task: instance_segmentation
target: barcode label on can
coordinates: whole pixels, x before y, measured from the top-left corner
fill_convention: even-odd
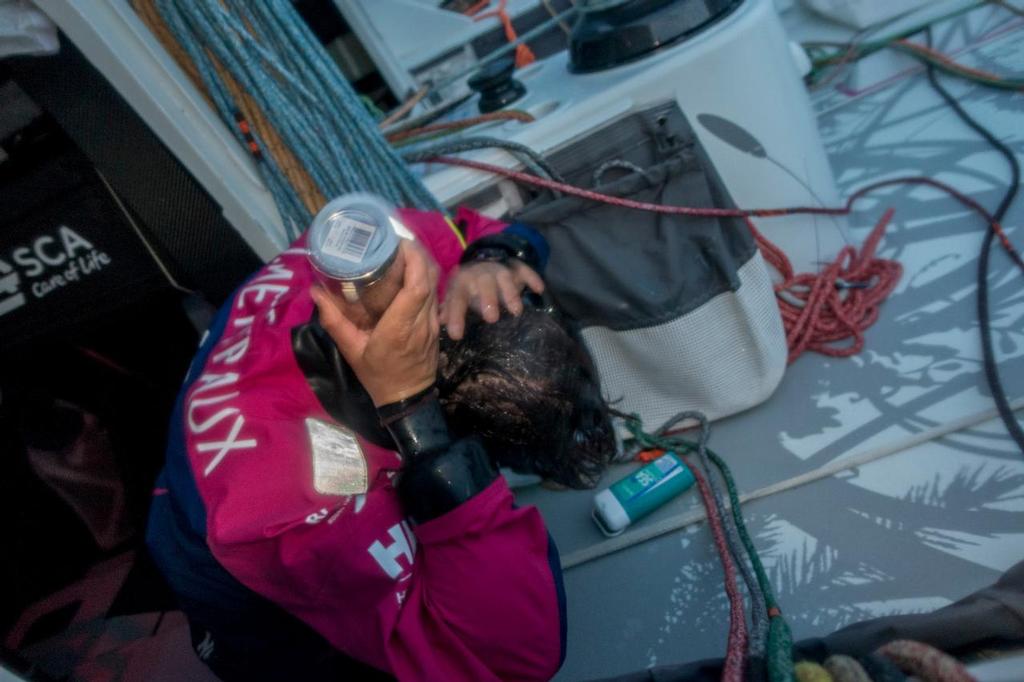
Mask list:
[[[361,263],[365,255],[371,240],[376,231],[376,227],[347,217],[339,217],[331,227],[321,247],[324,253],[355,263]]]

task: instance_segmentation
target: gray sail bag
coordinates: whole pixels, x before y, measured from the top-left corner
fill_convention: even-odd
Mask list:
[[[782,378],[787,362],[787,346],[769,272],[744,221],[653,213],[548,193],[532,201],[510,218],[538,228],[550,242],[551,257],[546,276],[552,297],[576,324],[596,363],[606,396],[621,411],[638,413],[650,429],[682,410],[699,409],[714,419],[737,413],[768,399]],[[550,156],[549,161],[571,184],[590,187],[607,194],[656,204],[728,207],[734,205],[678,107],[668,105],[630,116]]]

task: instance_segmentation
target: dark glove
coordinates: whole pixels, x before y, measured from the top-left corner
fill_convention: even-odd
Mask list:
[[[382,425],[390,432],[403,459],[403,464],[396,487],[406,513],[417,522],[425,522],[451,511],[489,486],[497,476],[497,471],[480,442],[475,437],[453,441],[448,430],[446,419],[435,386],[400,402],[381,406],[378,410]]]

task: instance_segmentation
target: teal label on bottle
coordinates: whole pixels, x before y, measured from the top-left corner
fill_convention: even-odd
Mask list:
[[[613,484],[610,489],[629,517],[634,522],[650,513],[669,500],[691,487],[695,480],[689,469],[675,453],[666,453],[657,459],[649,463],[629,476]]]

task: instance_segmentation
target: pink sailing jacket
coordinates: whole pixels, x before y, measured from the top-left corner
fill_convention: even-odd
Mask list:
[[[184,603],[208,603],[230,609],[222,590],[212,590],[192,555],[207,552],[235,581],[304,621],[339,651],[404,680],[545,680],[556,672],[564,655],[564,602],[557,553],[535,508],[517,508],[502,477],[454,510],[415,527],[405,516],[392,483],[402,461],[397,452],[374,444],[331,415],[318,398],[292,352],[293,330],[309,322],[315,309],[308,293],[312,277],[301,238],[242,285],[225,305],[206,337],[187,377],[172,420],[166,468],[157,488],[147,540],[157,561]],[[317,463],[311,441],[314,430],[353,441],[365,460],[368,490],[363,494],[337,494],[316,484],[327,463]],[[463,250],[455,233],[438,213],[402,211],[403,219],[441,265],[441,289]],[[456,217],[469,240],[503,230],[505,225],[462,209]]]

